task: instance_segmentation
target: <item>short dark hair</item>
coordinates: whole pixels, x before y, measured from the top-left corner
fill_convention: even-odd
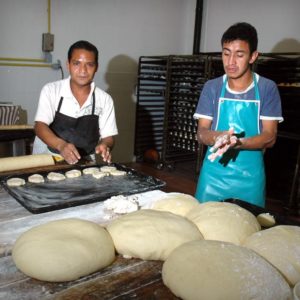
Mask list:
[[[257,50],[258,38],[256,29],[251,24],[244,22],[239,22],[229,27],[224,33],[221,40],[221,43],[222,47],[225,42],[231,42],[236,40],[240,40],[245,41],[249,44],[250,53],[252,54],[253,52]]]
[[[73,51],[76,49],[82,49],[93,52],[95,56],[95,61],[98,66],[98,49],[94,45],[89,42],[84,40],[80,40],[71,45],[68,51],[68,59],[69,63],[72,57]]]

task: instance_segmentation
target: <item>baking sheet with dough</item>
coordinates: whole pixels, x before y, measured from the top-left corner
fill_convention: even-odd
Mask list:
[[[91,203],[105,200],[113,196],[120,195],[130,195],[158,189],[164,186],[165,182],[150,176],[138,172],[134,170],[118,164],[113,164],[118,170],[122,170],[128,173],[124,176],[108,176],[100,179],[96,179],[90,175],[86,175],[76,178],[68,178],[58,182],[48,181],[47,176],[48,172],[39,172],[45,179],[45,183],[31,183],[27,180],[31,173],[17,176],[26,179],[26,185],[19,187],[10,187],[6,184],[6,180],[14,176],[9,176],[2,178],[1,183],[7,192],[12,196],[22,205],[32,213],[40,213],[69,207]],[[70,166],[70,169],[77,169],[82,171],[85,167],[77,166]],[[55,171],[64,174],[67,170],[66,169],[59,171]]]

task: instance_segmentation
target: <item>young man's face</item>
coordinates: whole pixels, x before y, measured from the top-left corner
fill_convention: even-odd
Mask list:
[[[233,79],[237,79],[242,77],[246,73],[250,71],[250,66],[255,60],[257,58],[258,52],[256,51],[250,54],[249,44],[245,41],[239,40],[233,40],[235,41],[227,42],[223,43],[222,56],[223,65],[225,72],[229,78]]]
[[[94,53],[93,52],[82,49],[75,49],[72,54],[71,60],[67,62],[67,67],[69,71],[71,78],[72,83],[76,85],[81,86],[89,85],[92,81],[97,70],[97,65]]]

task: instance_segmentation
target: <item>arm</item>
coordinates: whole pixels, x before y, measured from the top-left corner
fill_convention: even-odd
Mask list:
[[[55,135],[48,125],[42,122],[36,120],[35,125],[35,132],[38,137],[45,143],[50,147],[56,149],[60,154],[69,164],[73,164],[77,163],[80,158],[80,156],[76,148],[73,144],[67,142]]]
[[[258,135],[252,137],[239,139],[236,148],[243,149],[263,149],[270,148],[275,144],[277,136],[277,131],[278,121],[276,120],[263,120],[262,123],[262,132]]]
[[[96,146],[95,151],[96,154],[100,154],[102,157],[104,162],[106,162],[110,163],[111,161],[111,151],[114,145],[114,140],[113,136],[109,136],[102,139],[101,139],[100,143]]]

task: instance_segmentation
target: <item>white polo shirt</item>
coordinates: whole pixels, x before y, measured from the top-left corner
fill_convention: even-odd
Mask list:
[[[95,91],[95,114],[99,116],[99,129],[100,139],[110,136],[118,135],[118,131],[116,123],[113,100],[109,94],[97,87],[96,88],[94,82],[91,83],[91,91],[86,102],[81,107],[71,91],[70,84],[70,76],[69,78],[54,82],[49,83],[44,86],[41,91],[37,110],[35,118],[35,121],[39,121],[49,125],[53,122],[61,97],[63,97],[63,101],[60,110],[61,113],[68,116],[76,118],[86,115],[91,115],[92,111],[93,97],[93,91]],[[46,153],[51,153],[48,149],[46,144],[41,141],[37,136],[36,136],[33,147],[33,154]]]

